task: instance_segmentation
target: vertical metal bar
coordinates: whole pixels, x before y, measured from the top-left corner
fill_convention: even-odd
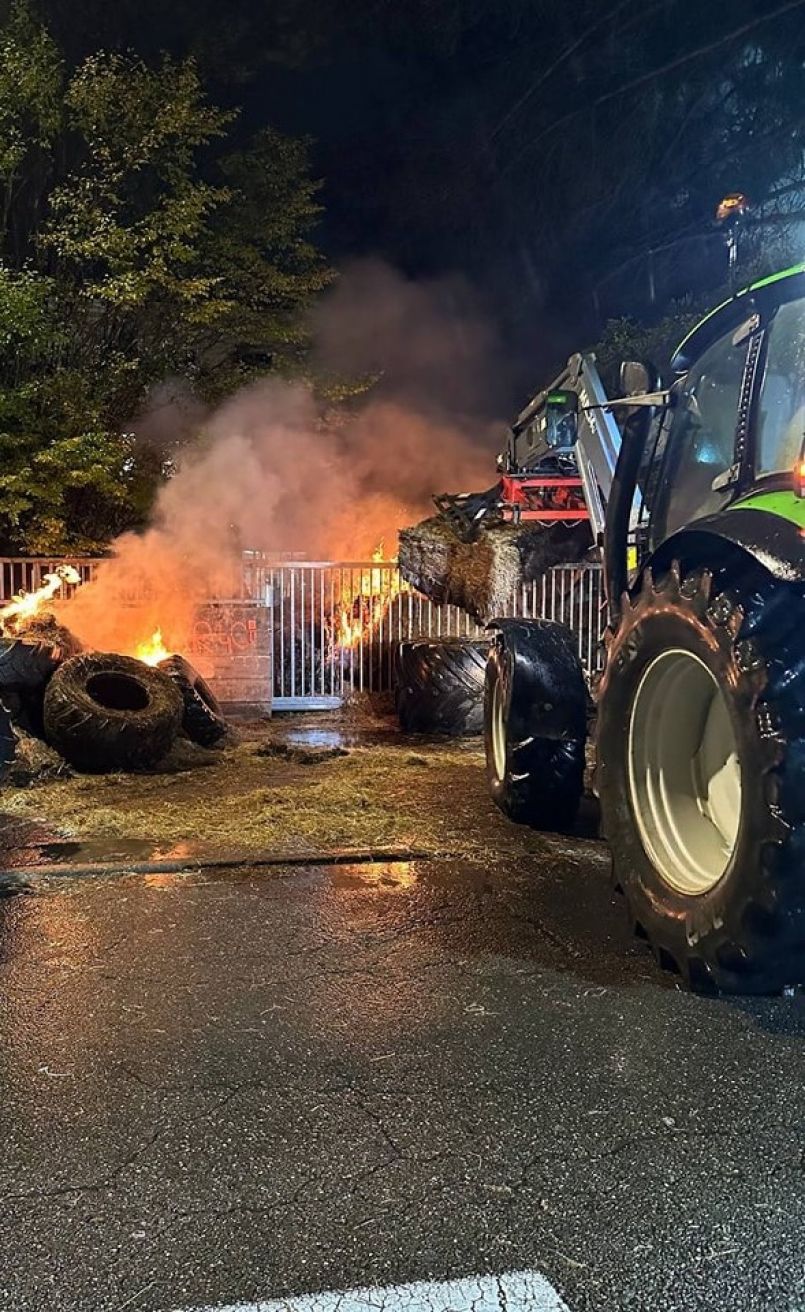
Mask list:
[[[325,696],[327,650],[326,649],[325,614],[324,599],[324,567],[319,570],[319,616],[318,631],[319,665],[320,676],[319,683],[320,695]]]
[[[593,574],[589,570],[588,609],[588,669],[591,675],[594,671],[595,657],[597,652],[600,635],[600,611],[597,611],[594,605]],[[598,578],[600,581],[601,575],[599,570]]]
[[[285,623],[285,604],[286,572],[282,566],[276,571],[279,578],[280,616],[279,622],[280,628],[279,644],[280,654],[280,696],[287,696],[285,685],[286,630]]]
[[[306,612],[306,604],[307,594],[305,570],[303,564],[299,569],[299,620],[300,642],[300,695],[305,696],[305,680],[307,655]]]
[[[288,569],[291,581],[291,592],[288,598],[288,606],[290,606],[291,616],[290,630],[291,638],[291,680],[290,697],[296,697],[296,572],[293,564]]]
[[[393,646],[395,621],[395,611],[396,597],[394,591],[394,576],[392,572],[396,567],[390,565],[387,575],[386,628],[386,641],[383,664],[384,671],[383,686],[384,691],[391,689],[391,654]]]
[[[363,572],[360,567],[358,571],[359,605],[360,609],[359,620],[359,645],[358,649],[359,669],[359,689],[362,693],[364,689],[364,636],[363,615]]]
[[[387,651],[388,647],[387,632],[392,617],[389,612],[390,598],[390,575],[388,566],[384,566],[381,575],[381,599],[380,638],[378,650],[378,692],[385,691],[387,680]]]
[[[310,616],[310,677],[309,684],[311,696],[315,695],[316,644],[315,635],[315,567],[309,571],[309,594]]]
[[[570,599],[570,605],[576,607],[576,616],[573,620],[578,636],[578,657],[583,666],[583,646],[585,646],[585,602],[585,595],[586,585],[585,572],[583,568],[574,570],[574,582]]]
[[[376,578],[374,571],[370,569],[368,581],[368,603],[367,607],[368,625],[367,633],[368,635],[369,661],[367,669],[367,676],[368,688],[370,692],[374,690],[374,684],[377,629],[375,624],[374,593]]]
[[[353,616],[352,611],[354,592],[354,571],[350,565],[349,574],[349,583],[348,596],[350,608],[349,613],[349,629],[350,633],[349,656],[349,688],[354,687],[355,662],[356,645],[352,639],[352,634],[351,629]]]
[[[377,627],[375,623],[376,614],[375,607],[375,588],[377,576],[373,568],[368,571],[366,618],[365,629],[368,649],[367,682],[369,691],[373,691],[376,639]]]
[[[390,604],[390,612],[392,616],[392,622],[389,627],[388,676],[388,689],[392,690],[394,679],[394,656],[396,645],[399,639],[402,609],[404,595],[402,591],[402,582],[399,576],[399,567],[395,564],[394,568],[395,572],[390,578],[390,586],[392,593]]]
[[[345,684],[345,656],[343,642],[339,641],[339,656],[340,680],[339,695],[343,697]],[[340,580],[339,583],[340,594],[339,607],[339,624],[340,618],[343,613],[344,600],[344,569],[342,566],[339,571]]]
[[[335,599],[335,568],[331,565],[328,569],[330,588],[330,600],[329,605],[330,627],[331,632],[329,665],[330,679],[330,696],[335,696],[335,673],[336,651],[338,639],[338,630],[336,618]]]

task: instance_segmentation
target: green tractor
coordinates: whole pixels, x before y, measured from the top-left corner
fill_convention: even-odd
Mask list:
[[[673,362],[677,381],[662,393],[644,366],[625,366],[622,376],[628,404],[614,477],[606,505],[604,564],[608,605],[605,667],[597,690],[596,775],[604,835],[611,847],[615,887],[623,893],[635,931],[648,939],[658,957],[696,990],[767,994],[805,983],[805,264],[751,285],[712,312],[680,345]],[[494,800],[513,818],[554,828],[571,823],[582,794],[588,693],[571,634],[548,621],[500,621],[486,673],[485,726],[488,777]]]

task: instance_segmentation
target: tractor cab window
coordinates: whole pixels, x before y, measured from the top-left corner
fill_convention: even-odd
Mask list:
[[[748,345],[747,338],[735,346],[732,332],[712,345],[690,369],[682,386],[672,413],[662,456],[662,466],[652,507],[650,537],[653,547],[687,523],[719,510],[731,496],[728,472],[733,465],[738,406]]]
[[[765,368],[760,393],[758,431],[755,466],[756,475],[792,471],[800,458],[805,440],[805,298],[780,306],[769,329]]]

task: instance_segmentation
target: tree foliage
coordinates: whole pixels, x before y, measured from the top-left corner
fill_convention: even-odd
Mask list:
[[[266,130],[240,150],[230,138],[236,115],[209,104],[195,61],[164,56],[150,64],[129,52],[93,52],[72,69],[25,0],[16,0],[0,35],[0,342],[0,546],[33,551],[94,550],[123,528],[143,521],[162,462],[128,431],[152,388],[170,378],[186,380],[200,397],[217,397],[257,371],[297,367],[306,347],[299,315],[330,275],[309,235],[318,215],[315,183],[310,180],[306,144]]]

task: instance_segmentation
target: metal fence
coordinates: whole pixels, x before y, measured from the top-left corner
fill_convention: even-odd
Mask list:
[[[354,692],[385,692],[392,688],[396,645],[404,639],[482,636],[484,630],[458,607],[436,605],[404,583],[394,562],[315,562],[273,557],[253,552],[244,553],[238,596],[266,609],[272,672],[269,699],[277,709],[332,707]],[[506,616],[543,617],[563,622],[575,632],[581,661],[590,674],[601,668],[601,641],[604,625],[604,600],[601,567],[597,564],[555,566],[539,581],[521,588],[501,613]],[[46,575],[62,565],[73,565],[84,583],[91,580],[100,561],[87,558],[63,559],[0,558],[0,603],[41,586]],[[66,586],[63,596],[75,590]]]
[[[0,602],[7,603],[16,595],[33,592],[42,587],[46,575],[54,572],[61,567],[69,566],[75,569],[80,576],[82,584],[91,580],[100,562],[95,558],[81,557],[37,558],[9,558],[0,558]],[[65,584],[60,595],[68,598],[75,590],[74,586]]]
[[[484,630],[457,606],[438,606],[403,583],[394,562],[320,562],[286,561],[265,569],[266,594],[271,606],[273,664],[273,705],[278,709],[336,705],[352,692],[385,692],[392,688],[395,646],[404,639],[483,636]],[[604,599],[600,564],[556,566],[539,581],[522,588],[503,610],[501,615],[551,618],[567,624],[576,634],[580,659],[590,674],[601,666],[600,644],[604,625]]]

